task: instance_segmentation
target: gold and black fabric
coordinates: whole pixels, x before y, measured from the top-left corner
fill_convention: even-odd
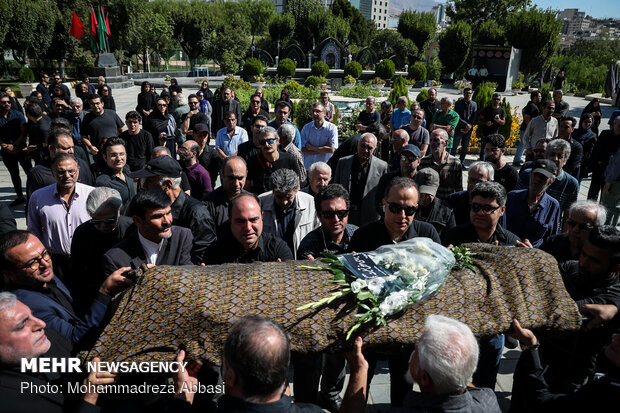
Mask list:
[[[103,361],[172,361],[179,348],[185,348],[191,359],[199,359],[208,364],[218,364],[229,327],[239,317],[254,314],[260,314],[275,320],[289,333],[293,350],[304,353],[337,350],[347,345],[344,339],[347,331],[355,322],[355,304],[351,301],[337,301],[326,307],[301,311],[295,310],[300,306],[326,297],[335,288],[329,282],[332,273],[299,268],[309,261],[289,261],[280,263],[231,264],[201,267],[195,266],[170,267],[160,266],[139,274],[135,285],[121,298],[117,311],[89,354],[82,354],[86,358],[100,357]],[[541,250],[510,247],[498,247],[485,244],[464,244],[474,252],[475,272],[468,269],[453,270],[442,287],[434,296],[411,307],[390,319],[386,327],[358,330],[369,346],[380,347],[415,343],[423,330],[425,317],[431,314],[440,314],[457,319],[467,324],[477,336],[487,336],[507,331],[513,318],[518,318],[524,326],[538,330],[571,331],[579,328],[581,320],[577,307],[566,291],[556,261]],[[310,264],[323,265],[318,260]]]

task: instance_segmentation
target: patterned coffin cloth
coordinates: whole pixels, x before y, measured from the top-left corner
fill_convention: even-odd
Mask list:
[[[230,264],[218,266],[157,267],[138,276],[138,281],[123,297],[115,314],[90,353],[82,355],[88,359],[98,357],[106,361],[172,361],[180,346],[186,348],[190,359],[200,359],[209,364],[218,364],[228,328],[235,319],[244,315],[261,314],[275,320],[290,333],[293,350],[304,352],[338,350],[343,344],[346,331],[355,323],[351,303],[337,301],[327,307],[296,312],[298,306],[326,297],[333,288],[328,282],[332,276],[330,272],[300,269],[299,265],[308,265],[308,261],[290,261],[282,263]],[[421,333],[426,315],[440,313],[467,323],[478,337],[505,332],[513,318],[518,318],[523,325],[536,329],[571,330],[579,328],[581,317],[574,302],[567,293],[553,257],[537,249],[498,247],[482,244],[468,244],[474,255],[475,273],[469,269],[453,270],[436,295],[409,308],[402,315],[392,318],[385,327],[362,331],[365,343],[376,346],[415,343]]]

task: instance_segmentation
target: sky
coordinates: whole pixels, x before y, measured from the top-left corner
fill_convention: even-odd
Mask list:
[[[583,12],[596,18],[620,18],[620,0],[596,0],[592,1],[574,0],[564,0],[560,1],[556,0],[532,0],[532,4],[542,8],[549,8],[561,10],[572,8],[576,8]]]

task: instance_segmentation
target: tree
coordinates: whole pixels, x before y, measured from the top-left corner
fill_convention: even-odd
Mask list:
[[[207,55],[211,57],[219,63],[226,59],[230,71],[233,67],[230,63],[232,56],[239,60],[246,56],[249,50],[251,41],[249,25],[241,11],[235,11],[229,5],[234,3],[215,3],[216,7],[219,8],[215,29],[211,34],[210,46]]]
[[[399,32],[388,29],[377,30],[377,31],[371,42],[370,46],[375,52],[379,58],[386,58],[395,55],[401,56],[404,52],[409,59],[408,62],[413,62],[418,53],[418,49],[412,40],[403,38],[403,37]],[[405,63],[407,63],[407,59],[404,59]]]
[[[34,0],[7,0],[13,12],[8,25],[10,29],[6,32],[5,39],[3,46],[6,50],[11,50],[15,60],[22,64],[26,64],[27,57],[43,58],[51,44],[55,27],[55,23],[58,18],[58,10],[54,2],[42,2]]]
[[[493,21],[503,24],[508,15],[514,12],[521,11],[530,4],[530,0],[448,0],[447,5],[446,14],[454,21],[463,21],[475,28],[480,22]]]
[[[287,4],[287,11],[292,15],[295,22],[295,29],[293,39],[300,44],[302,48],[309,50],[312,45],[313,34],[309,20],[311,15],[320,11],[323,7],[319,0],[289,0]],[[323,38],[315,38],[315,43],[318,44]]]
[[[215,34],[216,22],[216,14],[212,3],[198,2],[187,3],[181,2],[175,2],[176,7],[172,11],[173,26],[174,34],[190,61],[192,71],[198,57],[207,55],[211,46]]]
[[[444,66],[446,72],[450,73],[457,72],[461,69],[468,59],[470,54],[472,41],[472,30],[468,23],[459,21],[450,25],[441,35],[439,43],[439,58]]]
[[[228,7],[238,8],[247,21],[250,26],[250,33],[253,35],[261,35],[267,32],[272,18],[277,15],[274,4],[268,0],[245,0],[238,2],[230,2]]]
[[[426,49],[426,48],[436,31],[436,21],[434,15],[431,13],[427,13],[405,10],[400,15],[398,23],[397,30],[404,38],[412,40],[416,46],[419,54],[421,55]]]
[[[522,50],[520,69],[525,74],[531,74],[539,72],[542,68],[547,66],[559,43],[559,35],[562,24],[563,23],[555,18],[555,13],[550,10],[542,10],[535,7],[528,10],[524,10],[508,15],[507,22],[506,36],[509,44],[514,47]]]
[[[494,20],[487,20],[489,21],[484,21],[472,27],[474,40],[473,41],[474,44],[505,45],[506,43],[506,37],[504,27],[500,25]]]
[[[351,43],[360,47],[360,48],[368,46],[376,30],[375,24],[364,16],[359,10],[351,6],[349,0],[334,0],[331,6],[331,11],[333,15],[342,18],[348,22],[350,30],[350,37]]]
[[[290,13],[282,13],[284,14],[274,16],[269,24],[268,28],[270,37],[275,41],[279,40],[283,43],[286,43],[291,38],[295,28],[295,21],[293,17]]]

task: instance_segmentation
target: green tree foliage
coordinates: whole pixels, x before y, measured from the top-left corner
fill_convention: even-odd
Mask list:
[[[460,74],[462,68],[469,58],[471,49],[472,39],[472,30],[469,24],[459,21],[450,25],[441,35],[439,43],[439,58],[443,64],[446,72]]]
[[[221,71],[225,74],[232,74],[236,73],[239,69],[239,64],[237,58],[235,54],[229,50],[225,50],[221,55],[219,62]]]
[[[416,100],[417,102],[421,102],[427,99],[428,99],[428,89],[424,89],[416,96]]]
[[[386,58],[395,55],[401,55],[406,52],[407,59],[405,59],[405,63],[412,61],[418,54],[418,50],[416,45],[411,39],[405,38],[398,32],[390,29],[385,29],[381,30],[378,30],[372,40],[370,45],[379,58]]]
[[[320,11],[323,7],[320,0],[288,0],[287,5],[287,11],[293,16],[295,23],[295,29],[293,39],[300,44],[303,49],[309,49],[312,45],[312,38],[314,34],[310,22],[310,16]],[[322,39],[315,38],[315,43],[318,44]]]
[[[325,38],[329,37],[333,37],[343,43],[348,39],[350,27],[348,23],[345,19],[333,15],[330,10],[321,9],[314,12],[308,17],[307,23],[309,26],[309,30],[313,37],[309,39],[308,47],[312,46],[312,38],[314,38],[316,45]]]
[[[427,13],[405,10],[400,15],[398,23],[397,30],[404,38],[412,40],[416,46],[420,56],[425,51],[430,41],[436,32],[436,21],[434,15],[431,13]]]
[[[54,2],[43,2],[35,0],[5,0],[9,5],[13,11],[8,26],[10,29],[6,31],[4,42],[2,46],[4,50],[11,51],[15,60],[24,65],[28,56],[37,58],[41,58],[45,56],[52,41],[55,25],[49,22],[55,22],[58,17],[58,8]]]
[[[364,47],[369,44],[376,30],[375,24],[363,16],[359,10],[351,6],[349,0],[335,0],[331,6],[331,11],[333,15],[342,18],[347,22],[350,29],[350,37],[351,43],[359,47]]]
[[[252,76],[259,75],[263,73],[263,67],[262,63],[259,59],[255,58],[251,58],[247,60],[246,61],[243,68],[243,74],[247,77]]]
[[[427,66],[427,78],[430,80],[439,80],[440,78],[443,66],[441,61],[440,60],[437,56],[438,55],[433,54],[433,55],[430,62]]]
[[[296,66],[293,60],[289,59],[290,58],[285,58],[280,61],[278,66],[277,71],[278,76],[286,77],[290,76],[291,77],[295,75],[296,70]]]
[[[345,77],[350,75],[353,79],[357,79],[361,76],[362,72],[362,68],[361,64],[355,61],[350,61],[352,62],[347,63],[344,68],[344,73]]]
[[[323,84],[327,84],[327,80],[325,77],[312,75],[305,79],[304,85],[307,87],[318,87]]]
[[[511,106],[509,102],[508,103],[505,97],[504,97],[499,106],[504,109],[505,115],[505,124],[499,126],[498,132],[507,140],[510,138],[513,119],[512,116],[512,110]]]
[[[239,2],[231,2],[233,8],[238,9],[247,19],[250,25],[250,34],[255,35],[260,35],[264,34],[268,31],[270,23],[274,16],[278,15],[275,10],[275,6],[270,0],[244,0]]]
[[[492,100],[492,96],[495,90],[488,82],[482,82],[477,86],[475,90],[472,98],[477,104],[479,111],[483,110],[486,107],[490,105]]]
[[[548,65],[551,57],[557,49],[559,42],[559,33],[561,28],[562,22],[556,19],[554,11],[548,10],[543,10],[533,7],[532,8],[512,13],[507,17],[507,23],[506,36],[509,44],[522,50],[520,69],[522,72],[528,75],[539,72],[542,68]]]
[[[35,78],[33,71],[28,67],[23,66],[25,67],[20,68],[19,73],[19,78],[20,82],[26,83],[30,83],[34,82]]]
[[[293,17],[290,13],[285,13],[280,15],[275,15],[270,21],[268,29],[270,37],[276,42],[279,38],[282,43],[286,43],[292,36],[294,32],[295,28],[295,21]]]
[[[506,45],[506,37],[504,27],[494,20],[488,20],[472,26],[474,39],[472,43],[477,44],[502,45]]]
[[[211,46],[212,36],[214,33],[216,25],[216,15],[209,10],[212,3],[194,2],[190,3],[178,2],[172,12],[173,26],[174,34],[190,61],[192,68],[196,63],[196,59],[201,56],[206,56]]]
[[[311,74],[315,76],[322,77],[326,77],[329,73],[329,66],[323,62],[322,61],[318,61],[314,63],[313,62],[311,69]]]
[[[408,76],[410,79],[414,79],[417,81],[422,81],[426,79],[427,71],[425,64],[421,62],[416,62],[412,65],[410,65],[409,69]]]
[[[395,72],[395,65],[393,61],[389,59],[384,59],[376,65],[375,71],[375,75],[380,78],[386,80],[390,79],[394,76]]]
[[[446,14],[454,21],[463,21],[474,27],[481,22],[490,21],[494,20],[502,24],[510,13],[523,10],[530,2],[530,0],[448,0],[447,5]]]
[[[4,1],[0,3],[0,50],[4,49],[5,45],[4,44],[5,37],[10,28],[10,24],[13,14],[13,10],[11,1]]]
[[[231,2],[224,3],[215,3],[218,9],[219,14],[216,20],[215,29],[211,34],[210,47],[207,56],[211,57],[216,61],[221,64],[223,59],[229,60],[233,57],[238,61],[247,55],[251,42],[249,23],[241,9],[234,7],[235,3]],[[227,73],[235,73],[236,71]],[[233,67],[229,66],[230,70]]]
[[[392,104],[395,109],[399,98],[399,97],[403,96],[407,96],[407,107],[409,107],[410,101],[408,97],[408,90],[407,85],[405,79],[401,76],[397,76],[394,82],[392,91],[391,91],[388,99]]]

